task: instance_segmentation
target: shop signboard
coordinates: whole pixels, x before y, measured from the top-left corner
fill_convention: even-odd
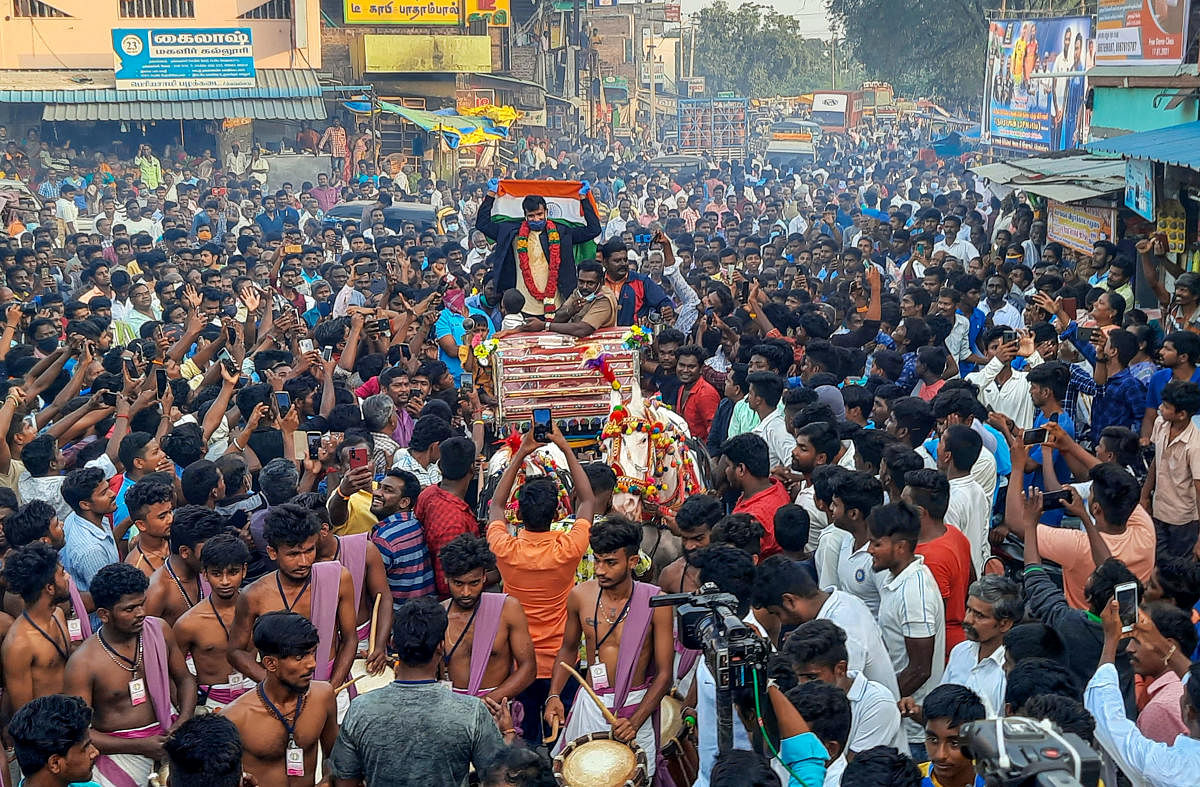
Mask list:
[[[1087,88],[1085,73],[1091,64],[1093,47],[1092,23],[1089,17],[992,20],[989,24],[984,92],[983,141],[988,144],[1032,152],[1047,152],[1076,148],[1088,140],[1088,128],[1084,104]]]
[[[1102,65],[1176,65],[1183,61],[1187,43],[1188,11],[1191,4],[1188,0],[1099,0],[1097,11],[1097,28],[1095,54],[1095,63]]]
[[[1154,163],[1144,159],[1126,159],[1124,205],[1150,222],[1155,221]]]
[[[344,9],[344,19],[347,24],[400,25],[426,26],[433,25],[459,25],[461,16],[461,0],[429,0],[422,2],[391,0],[384,2],[377,0],[345,0]]]
[[[1095,242],[1102,240],[1112,240],[1116,217],[1114,208],[1101,208],[1057,202],[1050,200],[1048,206],[1047,240],[1060,243],[1070,249],[1091,255]]]
[[[467,23],[478,20],[486,20],[489,27],[508,27],[510,23],[510,0],[464,0],[464,12]]]
[[[247,28],[208,28],[186,29],[162,28],[119,28],[111,31],[115,61],[116,89],[121,90],[155,89],[252,88],[257,84],[251,30]]]

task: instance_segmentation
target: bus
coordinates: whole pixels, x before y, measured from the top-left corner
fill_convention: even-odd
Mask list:
[[[787,119],[771,125],[766,136],[765,153],[767,160],[777,165],[786,161],[797,160],[811,162],[816,160],[816,148],[823,134],[821,127],[813,122],[797,119]]]
[[[863,94],[858,91],[819,91],[814,93],[811,116],[813,121],[825,131],[829,132],[844,133],[860,125],[863,111]]]
[[[885,122],[897,120],[899,114],[893,87],[888,82],[864,82],[862,86],[863,102],[863,117]]]

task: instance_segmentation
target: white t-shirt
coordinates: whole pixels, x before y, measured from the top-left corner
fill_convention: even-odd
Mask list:
[[[853,682],[847,693],[852,712],[852,724],[847,746],[850,751],[858,753],[877,746],[894,746],[900,751],[906,751],[906,737],[902,731],[902,720],[897,703],[887,688],[878,682],[869,680],[860,672],[850,669],[847,674]]]
[[[847,633],[848,669],[862,672],[866,678],[885,687],[893,696],[893,701],[898,701],[900,697],[893,667],[884,643],[879,623],[861,600],[845,592],[832,587],[823,587],[830,595],[817,615],[817,619],[826,619],[838,625]]]
[[[894,671],[898,674],[908,667],[909,661],[905,640],[933,638],[934,644],[931,660],[930,676],[912,695],[917,702],[921,702],[929,692],[940,683],[945,664],[945,619],[943,603],[936,581],[920,555],[916,555],[911,563],[882,587],[879,614],[879,623],[884,643],[889,653]],[[908,740],[915,743],[924,740],[923,727],[907,719],[905,725]]]
[[[869,540],[864,542],[862,546],[855,550],[853,536],[841,542],[838,560],[837,583],[838,587],[862,600],[872,614],[878,614],[880,603],[880,587],[888,581],[888,572],[876,572],[873,568],[873,558],[868,550]]]

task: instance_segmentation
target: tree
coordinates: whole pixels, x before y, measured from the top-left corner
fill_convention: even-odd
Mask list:
[[[730,91],[740,96],[759,97],[795,95],[830,86],[830,51],[828,43],[815,38],[807,39],[795,32],[795,20],[762,5],[746,3],[733,10],[724,0],[719,0],[697,12],[695,22],[695,73],[706,77],[707,92]],[[846,53],[838,52],[839,87],[854,84],[859,71],[856,63],[846,62]]]
[[[863,64],[869,77],[890,81],[902,96],[931,96],[962,101],[976,101],[982,94],[988,19],[997,15],[999,2],[980,0],[921,0],[915,3],[898,3],[893,0],[827,0],[828,9],[852,54]],[[1044,15],[1053,11],[1053,0],[1007,0],[1005,7],[1009,15],[1017,14]],[[1069,2],[1058,0],[1059,12],[1063,14],[1075,13],[1078,9]]]

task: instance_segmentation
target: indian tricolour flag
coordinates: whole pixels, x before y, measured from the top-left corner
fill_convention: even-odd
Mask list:
[[[561,226],[581,227],[586,224],[580,201],[579,192],[582,185],[580,181],[536,180],[504,179],[499,182],[491,216],[498,221],[523,221],[522,199],[530,195],[542,196],[546,201],[548,218]],[[594,240],[583,244],[575,244],[574,249],[576,261],[595,258],[596,247]],[[589,192],[585,198],[591,203],[593,210],[598,212],[593,194]]]

